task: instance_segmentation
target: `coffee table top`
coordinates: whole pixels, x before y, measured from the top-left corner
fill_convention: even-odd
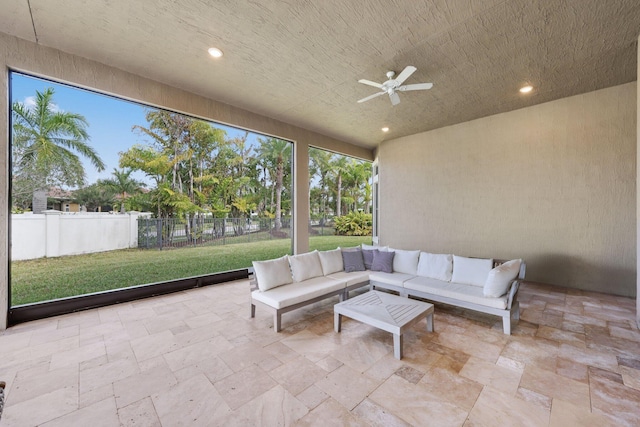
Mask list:
[[[379,291],[370,291],[358,296],[339,303],[334,306],[334,313],[346,316],[394,334],[401,334],[405,326],[410,326],[415,320],[433,312],[433,305],[425,302],[410,299]]]

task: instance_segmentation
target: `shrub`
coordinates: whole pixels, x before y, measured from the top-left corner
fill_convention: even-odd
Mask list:
[[[372,216],[373,215],[358,211],[359,212],[352,212],[346,215],[334,218],[335,224],[335,232],[337,235],[356,236],[368,236],[372,235]]]

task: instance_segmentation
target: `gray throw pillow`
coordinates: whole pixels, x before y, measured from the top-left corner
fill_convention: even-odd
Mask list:
[[[377,251],[373,256],[373,260],[371,268],[372,271],[379,271],[387,273],[393,273],[393,259],[396,252],[385,252]]]
[[[363,249],[362,252],[364,261],[365,269],[370,270],[373,262],[374,253],[378,252],[378,250],[377,249],[369,250]]]
[[[359,249],[358,251],[342,251],[343,263],[345,272],[364,271],[365,269],[362,253]]]

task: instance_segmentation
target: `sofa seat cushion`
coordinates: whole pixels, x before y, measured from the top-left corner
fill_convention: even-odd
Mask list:
[[[324,277],[317,277],[301,282],[296,282],[271,289],[264,292],[257,290],[252,292],[252,298],[267,305],[276,309],[285,308],[323,295],[327,293],[345,288],[345,281]]]
[[[349,286],[365,282],[369,280],[370,272],[368,271],[356,271],[347,273],[343,271],[339,272],[333,273],[327,276],[328,277],[337,280],[346,281],[346,286]]]
[[[435,279],[419,276],[404,282],[404,289],[413,290],[476,304],[501,309],[507,309],[508,299],[507,295],[496,298],[483,296],[483,288],[478,286],[451,282],[445,282]]]
[[[404,282],[413,278],[417,276],[403,273],[389,273],[374,271],[369,274],[370,281],[375,282],[397,286],[403,286],[403,282]]]

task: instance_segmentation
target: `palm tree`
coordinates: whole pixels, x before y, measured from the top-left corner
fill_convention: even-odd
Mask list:
[[[342,179],[345,172],[347,168],[348,162],[348,158],[344,156],[337,156],[335,160],[331,163],[332,173],[334,174],[336,181],[336,191],[337,195],[336,200],[336,209],[335,216],[342,216],[341,198],[342,200]]]
[[[282,226],[281,218],[282,198],[284,175],[285,156],[290,156],[291,150],[291,144],[287,141],[275,138],[260,139],[261,144],[257,151],[258,156],[267,160],[268,164],[272,165],[273,170],[270,171],[270,175],[275,177],[275,194],[276,198],[275,215],[275,232],[279,232]]]
[[[86,130],[88,123],[83,115],[58,110],[53,102],[54,88],[49,88],[42,92],[36,91],[35,105],[32,109],[19,101],[12,104],[13,131],[13,155],[16,172],[13,177],[29,177],[33,193],[42,193],[50,186],[78,186],[84,184],[85,172],[79,155],[88,159],[98,171],[104,170],[105,165],[96,152],[88,143],[89,136]]]
[[[100,181],[100,184],[116,193],[120,195],[120,212],[125,213],[125,201],[129,195],[139,192],[141,187],[147,186],[146,184],[131,177],[132,169],[124,169],[118,170],[114,168],[113,173],[112,171],[113,178]]]
[[[319,177],[319,181],[321,198],[321,209],[323,217],[323,220],[326,219],[327,209],[327,193],[326,189],[327,185],[327,177],[331,170],[331,164],[334,157],[334,154],[328,151],[311,147],[309,150],[309,155],[311,162],[311,169]]]

